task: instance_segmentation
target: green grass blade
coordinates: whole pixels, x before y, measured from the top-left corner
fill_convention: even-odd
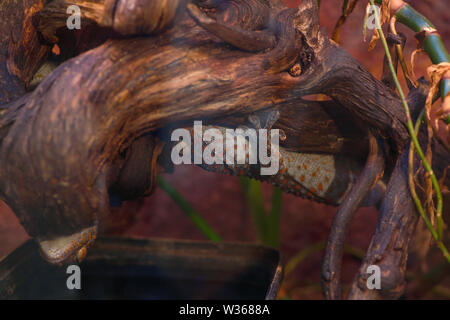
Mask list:
[[[190,219],[207,238],[212,241],[219,242],[222,240],[221,238],[213,229],[200,215],[192,206],[189,202],[185,200],[179,192],[171,185],[158,175],[158,184],[175,202]]]
[[[247,201],[255,226],[256,231],[259,239],[262,243],[267,244],[267,214],[264,206],[261,189],[261,185],[259,181],[243,177],[239,180],[241,180]]]
[[[283,194],[281,190],[277,187],[273,187],[272,196],[272,206],[270,214],[268,218],[267,229],[268,229],[269,237],[267,243],[275,248],[279,248],[280,244],[280,223]]]

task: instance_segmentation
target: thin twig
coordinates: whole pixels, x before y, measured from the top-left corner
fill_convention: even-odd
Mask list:
[[[340,39],[340,31],[342,26],[346,21],[347,17],[353,12],[355,7],[359,0],[353,0],[349,5],[349,0],[344,0],[342,8],[342,14],[338,20],[335,26],[333,31],[332,40],[336,42],[337,43],[339,43]]]

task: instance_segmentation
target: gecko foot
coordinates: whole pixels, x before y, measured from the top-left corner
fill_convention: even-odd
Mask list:
[[[62,236],[49,240],[38,241],[41,249],[41,254],[45,260],[53,264],[80,263],[86,256],[87,250],[94,242],[97,237],[98,228],[96,225],[84,229],[80,232],[67,236]]]

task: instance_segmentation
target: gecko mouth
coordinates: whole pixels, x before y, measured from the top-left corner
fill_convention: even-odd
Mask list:
[[[68,236],[63,236],[48,240],[38,240],[42,255],[44,259],[53,264],[80,263],[86,256],[87,250],[94,242],[97,237],[98,228],[96,225],[91,227],[86,228],[79,232]]]

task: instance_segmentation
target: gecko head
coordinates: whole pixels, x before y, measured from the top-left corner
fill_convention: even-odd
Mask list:
[[[86,256],[87,250],[94,242],[97,237],[98,228],[95,224],[94,226],[86,228],[76,233],[66,236],[60,236],[52,239],[38,240],[42,257],[49,262],[53,264],[57,264],[80,263]]]

